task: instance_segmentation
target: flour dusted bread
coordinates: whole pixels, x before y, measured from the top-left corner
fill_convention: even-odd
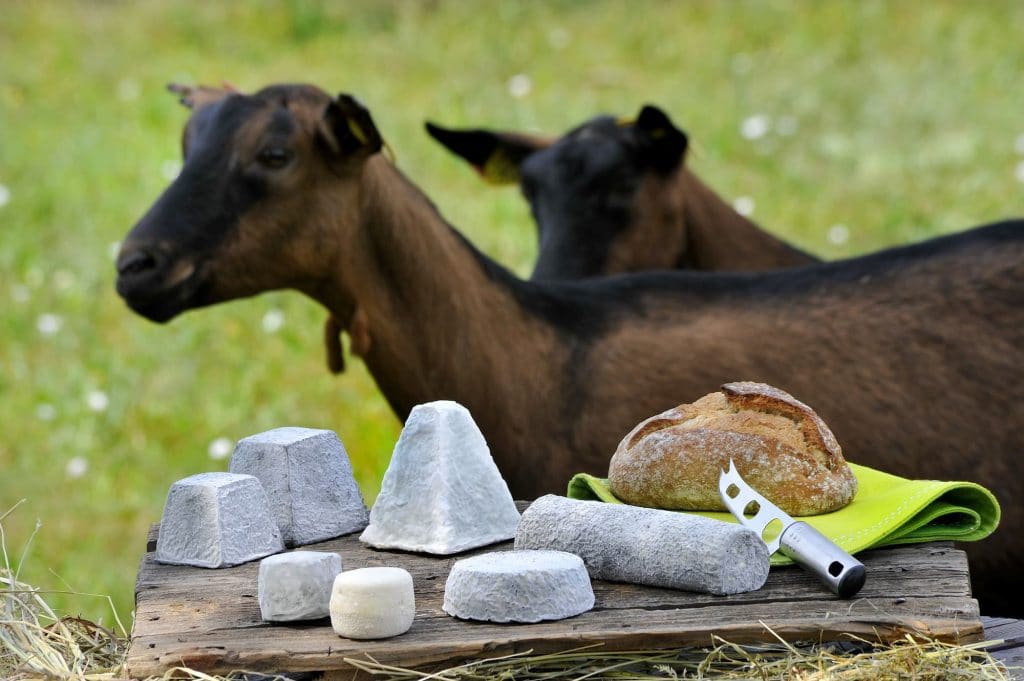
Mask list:
[[[684,404],[643,421],[622,440],[610,462],[609,487],[618,498],[633,505],[680,510],[726,510],[718,494],[719,473],[733,460],[740,475],[755,489],[792,516],[811,515],[835,511],[851,502],[858,485],[832,432],[812,409],[784,391],[762,383],[738,382],[723,385],[721,392],[711,393],[690,404]]]

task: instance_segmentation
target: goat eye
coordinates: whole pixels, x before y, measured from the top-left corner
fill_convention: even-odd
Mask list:
[[[256,159],[265,167],[276,169],[281,168],[288,164],[292,157],[291,152],[285,148],[277,147],[270,147],[261,151]]]

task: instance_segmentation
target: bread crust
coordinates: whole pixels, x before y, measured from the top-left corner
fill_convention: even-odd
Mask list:
[[[813,515],[835,511],[851,502],[858,485],[831,430],[810,407],[778,388],[752,381],[723,384],[721,392],[708,394],[691,404],[684,404],[640,422],[621,442],[610,462],[609,487],[620,500],[636,505],[678,510],[726,511],[718,492],[719,475],[733,460],[739,473],[755,490],[793,516]]]

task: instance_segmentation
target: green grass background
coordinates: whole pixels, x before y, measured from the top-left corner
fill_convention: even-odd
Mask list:
[[[112,248],[159,194],[179,157],[178,140],[187,113],[162,89],[167,81],[232,83],[245,90],[277,81],[308,81],[357,94],[369,105],[403,169],[433,197],[447,217],[490,255],[521,273],[528,273],[535,251],[533,227],[516,189],[489,189],[422,134],[422,120],[560,132],[599,112],[631,114],[647,101],[659,104],[692,135],[692,167],[726,197],[752,196],[757,221],[812,252],[834,259],[1022,213],[1024,108],[1024,4],[1013,2],[431,2],[7,2],[0,13],[0,182],[10,193],[0,213],[0,513],[23,497],[28,500],[3,523],[13,562],[38,520],[41,525],[21,576],[45,588],[109,594],[123,617],[133,609],[132,583],[149,524],[158,519],[167,487],[182,476],[228,466],[208,456],[209,443],[287,424],[337,429],[346,444],[367,499],[372,501],[398,432],[398,424],[358,360],[338,379],[326,372],[320,338],[323,312],[295,293],[275,293],[186,315],[163,327],[129,313],[113,291]],[[111,621],[105,600],[59,595],[52,600],[66,612]],[[795,129],[749,141],[740,134],[742,121],[757,114]],[[530,77],[533,89],[523,98],[510,95],[509,80],[518,73]],[[285,325],[276,333],[264,332],[260,320],[271,309],[282,311]],[[48,336],[38,330],[40,315],[59,315],[61,330]],[[90,410],[86,397],[97,390],[110,398],[106,410]],[[846,225],[850,239],[837,245],[827,237],[832,225]],[[66,465],[77,456],[88,464],[81,477],[69,476]]]

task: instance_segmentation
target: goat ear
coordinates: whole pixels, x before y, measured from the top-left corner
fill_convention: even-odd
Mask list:
[[[520,178],[520,166],[525,159],[533,153],[550,145],[550,140],[517,133],[497,132],[484,129],[448,129],[428,121],[425,125],[427,132],[438,142],[449,150],[469,163],[481,176],[487,182],[493,184],[508,184],[517,183]]]
[[[367,108],[352,95],[342,93],[327,106],[320,131],[327,145],[333,153],[346,155],[358,152],[367,155],[377,152],[383,147],[383,140]]]
[[[639,147],[649,163],[658,171],[666,173],[673,171],[681,164],[688,146],[688,137],[682,130],[678,129],[661,109],[651,105],[645,105],[641,110],[634,124]]]
[[[238,94],[238,90],[233,86],[225,82],[221,88],[206,86],[190,86],[173,83],[167,84],[167,89],[174,94],[178,95],[180,103],[187,108],[194,110],[219,101],[232,94]]]

